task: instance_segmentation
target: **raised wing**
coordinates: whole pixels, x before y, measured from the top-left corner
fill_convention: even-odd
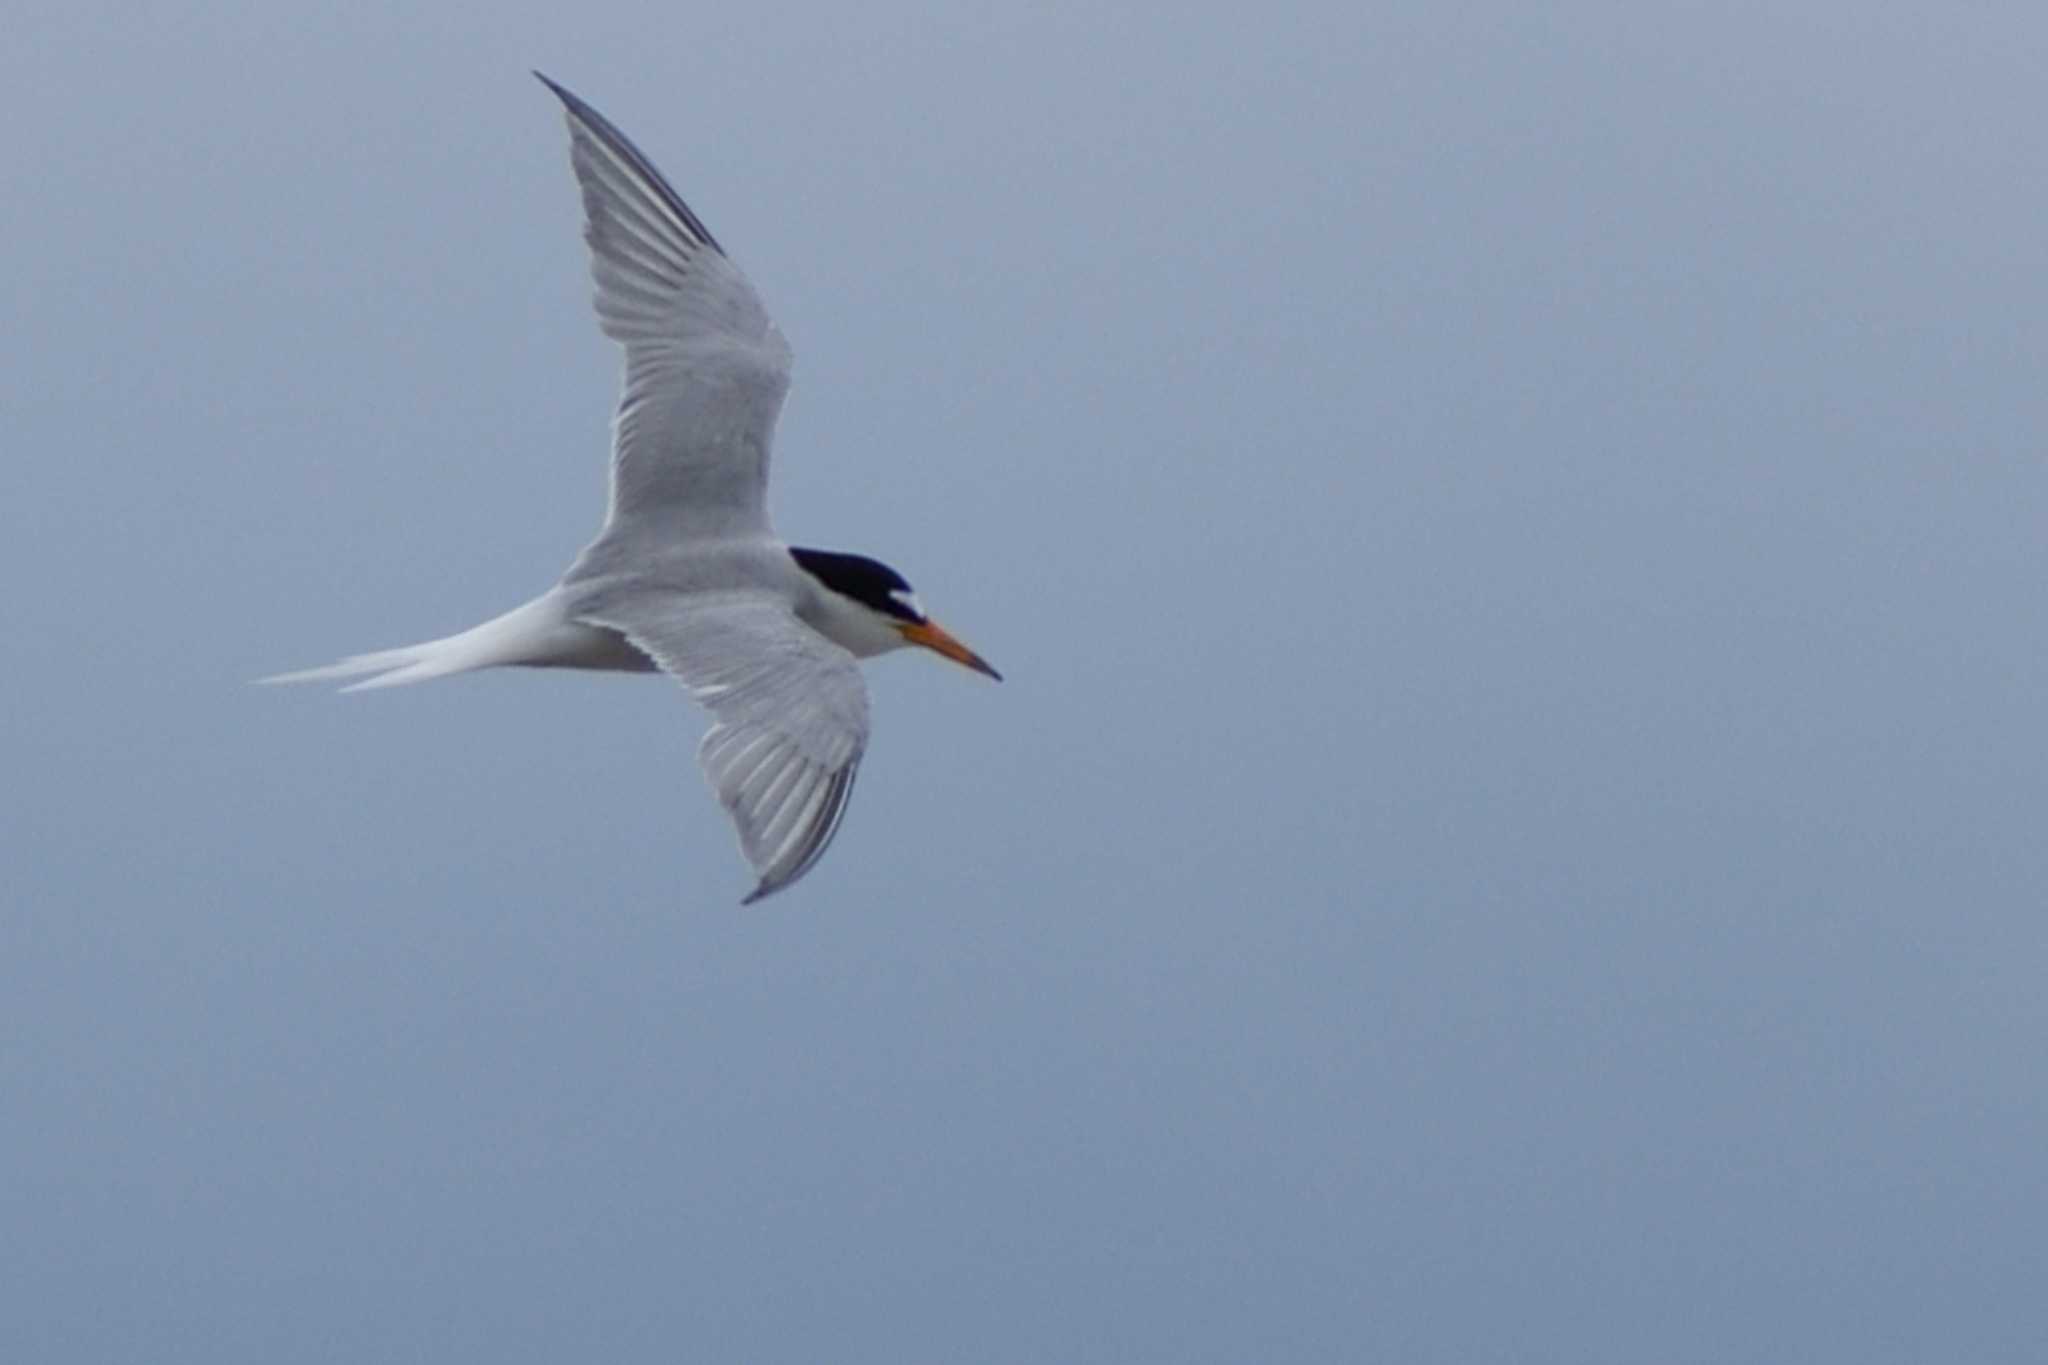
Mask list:
[[[608,121],[567,89],[540,75],[565,106],[572,143],[572,165],[582,190],[596,306],[603,330],[625,347],[625,377],[615,427],[607,534],[723,535],[768,530],[765,493],[772,433],[789,383],[791,353],[751,284],[652,164]]]
[[[763,592],[736,591],[727,593],[645,593],[580,619],[621,632],[714,713],[717,720],[698,748],[700,764],[736,826],[743,852],[761,879],[746,901],[749,905],[793,883],[813,866],[837,833],[868,736],[867,694],[854,656],[798,620],[782,600]]]

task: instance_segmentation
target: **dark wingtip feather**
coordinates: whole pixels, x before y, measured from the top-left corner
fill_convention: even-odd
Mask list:
[[[531,74],[549,89],[566,106],[573,112],[582,113],[589,111],[589,106],[570,90],[537,68],[532,70]]]
[[[535,68],[531,73],[551,90],[565,106],[573,125],[579,124],[587,134],[604,144],[646,182],[651,192],[663,200],[688,233],[694,235],[700,243],[723,255],[723,248],[656,167],[618,128],[579,96]]]

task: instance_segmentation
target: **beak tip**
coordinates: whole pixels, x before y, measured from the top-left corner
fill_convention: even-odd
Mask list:
[[[897,629],[906,641],[931,650],[952,661],[1000,682],[1003,675],[977,654],[929,619],[912,623],[898,625]]]

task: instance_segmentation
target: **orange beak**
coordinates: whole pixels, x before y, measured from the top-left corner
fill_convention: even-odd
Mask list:
[[[912,643],[929,649],[945,657],[999,681],[1002,675],[977,654],[935,623],[928,620],[921,623],[899,625],[898,629],[905,639]]]

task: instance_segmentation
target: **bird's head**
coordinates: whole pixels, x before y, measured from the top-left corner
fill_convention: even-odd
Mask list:
[[[870,656],[907,645],[918,645],[999,681],[1002,676],[982,658],[926,615],[909,583],[891,567],[864,556],[792,547],[790,552],[800,567],[822,587],[829,610],[826,621],[816,623],[822,632],[858,656]]]

